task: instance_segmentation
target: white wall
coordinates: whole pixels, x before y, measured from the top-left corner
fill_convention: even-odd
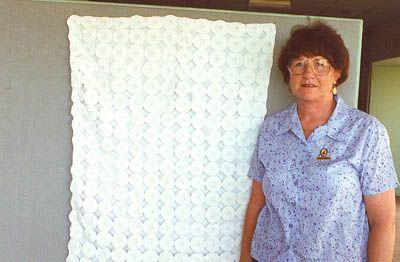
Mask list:
[[[134,6],[118,6],[93,4],[36,2],[25,0],[0,0],[0,59],[1,63],[0,76],[0,261],[28,261],[64,261],[67,254],[67,243],[69,238],[70,186],[71,176],[70,172],[72,151],[71,108],[71,96],[68,33],[66,20],[71,14],[99,16],[171,15],[251,23],[275,23],[277,31],[274,58],[275,62],[283,42],[287,39],[292,25],[307,23],[310,18],[303,16],[294,16],[258,13]],[[357,102],[362,21],[349,19],[320,18],[338,29],[350,51],[351,65],[349,78],[341,87],[340,91],[346,101],[354,106]],[[268,91],[268,113],[273,114],[290,104],[292,99],[275,63],[272,69]]]

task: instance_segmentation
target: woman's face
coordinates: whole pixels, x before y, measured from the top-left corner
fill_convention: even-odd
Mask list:
[[[307,102],[317,102],[326,99],[332,98],[332,89],[337,80],[340,76],[340,71],[332,68],[328,60],[321,56],[305,57],[307,56],[301,56],[288,62],[288,68],[290,72],[290,89],[294,96],[299,100]]]

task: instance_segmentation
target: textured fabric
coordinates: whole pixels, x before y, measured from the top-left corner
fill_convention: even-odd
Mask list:
[[[71,57],[73,156],[71,191],[71,223],[68,261],[237,261],[244,213],[251,180],[246,176],[258,131],[266,112],[266,98],[276,27],[272,24],[246,24],[173,17],[149,17],[107,18],[71,16],[68,21]]]
[[[348,107],[340,97],[336,97],[337,105],[332,115],[326,124],[316,129],[306,140],[302,131],[295,104],[289,108],[266,119],[261,128],[258,142],[252,159],[249,176],[261,182],[266,198],[266,204],[259,216],[252,244],[252,256],[260,262],[299,261],[366,261],[366,252],[368,236],[368,224],[363,196],[383,192],[398,185],[397,179],[390,150],[388,136],[384,126],[375,118],[356,109]],[[320,151],[326,148],[326,152]]]

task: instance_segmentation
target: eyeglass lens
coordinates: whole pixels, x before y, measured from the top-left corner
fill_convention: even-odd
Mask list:
[[[312,70],[315,74],[320,75],[326,75],[329,73],[330,69],[330,64],[327,59],[321,58],[315,58],[311,59],[294,59],[289,62],[288,70],[294,75],[303,74],[306,69],[307,65],[311,65]]]

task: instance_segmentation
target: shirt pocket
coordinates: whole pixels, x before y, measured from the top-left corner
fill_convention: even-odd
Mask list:
[[[301,169],[300,165],[299,160],[294,157],[279,157],[279,155],[268,155],[270,156],[261,155],[260,159],[264,166],[265,170],[264,178],[262,182],[264,192],[267,198],[271,202],[279,202],[277,201],[290,202],[295,203],[297,196],[297,181],[298,173]]]
[[[318,199],[320,203],[314,203],[318,206],[323,206],[327,207],[341,203],[346,206],[361,197],[361,192],[359,178],[357,171],[353,165],[346,159],[333,161],[329,160],[316,160],[309,166],[308,171],[304,179],[302,186],[306,198],[309,198],[310,202],[314,202]],[[314,201],[310,199],[314,197]]]
[[[332,189],[337,191],[335,192],[343,197],[350,197],[361,196],[361,189],[360,184],[359,175],[355,167],[347,160],[340,161],[329,166],[327,169],[326,179],[327,187],[334,188]]]

